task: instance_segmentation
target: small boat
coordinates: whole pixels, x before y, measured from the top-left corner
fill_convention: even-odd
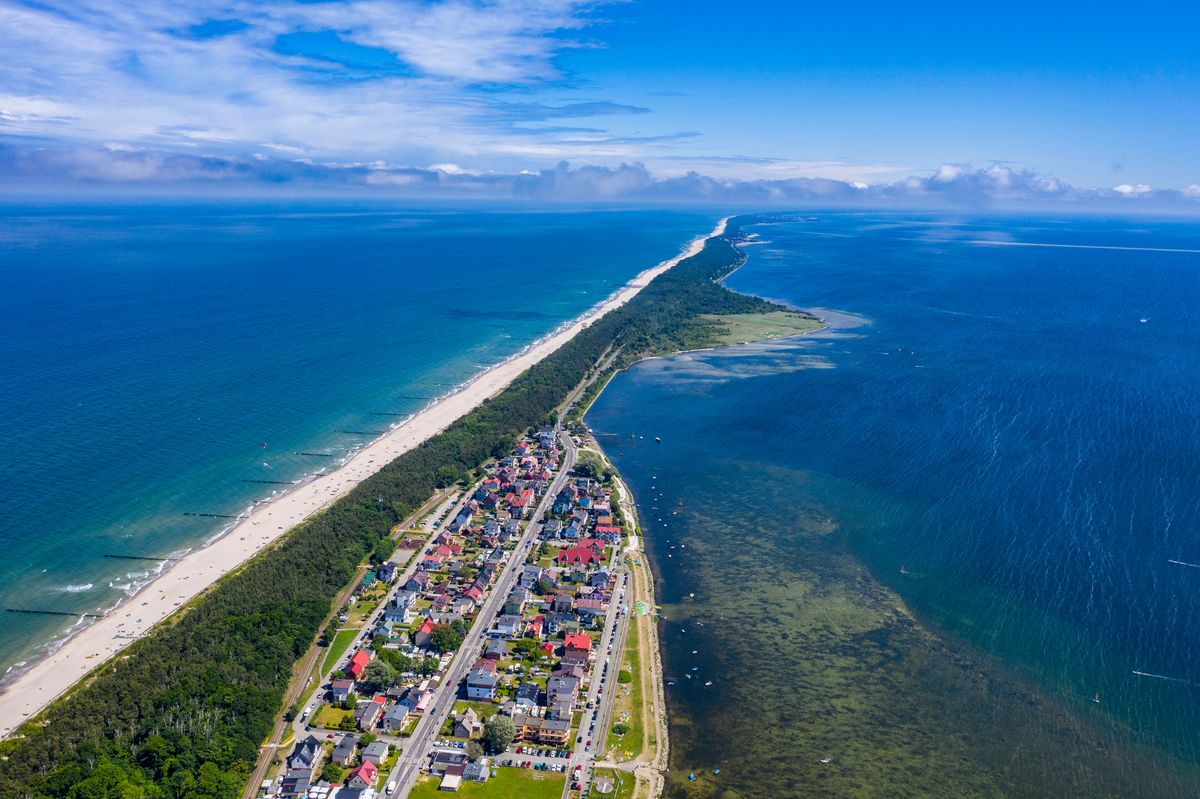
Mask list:
[[[1141,323],[1146,323],[1149,321],[1149,317],[1143,317],[1139,319],[1140,324]]]
[[[661,443],[661,438],[657,436],[655,438],[655,442],[657,443]]]
[[[716,768],[711,772],[715,775],[719,775],[720,774],[720,770],[719,768]]]
[[[698,650],[692,650],[691,654],[696,655],[694,654],[698,654]]]
[[[689,776],[689,781],[693,782],[696,781],[697,777],[694,773],[690,773]]]
[[[685,678],[688,679],[692,679],[692,675],[690,674],[685,674]]]
[[[695,596],[694,591],[693,593],[689,593],[689,598],[694,598]]]
[[[711,687],[713,685],[713,681],[707,681],[703,684],[707,687]]]
[[[1093,702],[1098,704],[1101,702],[1100,693],[1098,692],[1096,693],[1095,693],[1092,699]]]
[[[693,672],[698,671],[698,666],[694,666],[696,667],[692,667],[691,670]]]
[[[825,764],[829,764],[833,761],[831,757],[826,757],[828,758],[822,758],[819,763]]]

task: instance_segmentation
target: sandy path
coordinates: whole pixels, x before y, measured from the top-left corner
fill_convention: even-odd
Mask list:
[[[6,737],[13,729],[190,599],[296,525],[333,502],[395,458],[439,432],[508,385],[523,372],[562,346],[594,319],[625,304],[658,275],[701,250],[707,238],[723,234],[727,219],[722,219],[711,233],[696,238],[677,256],[643,272],[595,308],[519,354],[477,376],[460,391],[437,402],[360,451],[341,468],[294,489],[270,503],[259,506],[228,533],[206,547],[185,556],[102,619],[85,628],[13,681],[0,696],[0,737]]]

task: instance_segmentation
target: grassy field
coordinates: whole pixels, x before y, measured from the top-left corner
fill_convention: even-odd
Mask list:
[[[633,796],[636,781],[634,775],[630,773],[620,772],[614,769],[598,768],[594,770],[594,778],[607,778],[613,783],[614,789],[612,793],[604,794],[597,789],[595,780],[593,778],[591,794],[596,797],[608,797],[612,799],[629,799]]]
[[[347,710],[328,704],[323,704],[317,711],[313,718],[313,726],[329,729],[337,729],[342,719],[348,716],[353,716],[353,710]]]
[[[433,799],[450,795],[472,799],[560,799],[565,782],[565,775],[513,768],[500,768],[495,770],[498,775],[485,783],[480,783],[464,781],[458,791],[453,794],[442,793],[438,789],[440,778],[432,777],[421,778],[409,794],[410,799]]]
[[[637,625],[633,619],[630,624],[620,670],[632,672],[633,680],[627,684],[617,683],[616,699],[611,718],[612,726],[622,722],[629,729],[622,735],[617,735],[610,730],[607,739],[607,749],[613,759],[628,760],[641,754],[644,736],[642,672],[640,666],[641,651]]]
[[[724,328],[718,337],[720,344],[739,344],[804,334],[820,328],[822,324],[817,318],[805,313],[786,311],[773,311],[765,313],[738,314],[725,316],[707,315],[702,318],[708,321],[716,322]]]
[[[334,637],[322,663],[321,674],[326,675],[346,651],[359,631],[351,629],[338,631]]]

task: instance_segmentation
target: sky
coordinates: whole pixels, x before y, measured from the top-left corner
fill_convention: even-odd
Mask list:
[[[306,186],[480,195],[633,196],[662,201],[700,196],[765,200],[933,197],[958,201],[1141,201],[1200,207],[1200,8],[1193,3],[1014,2],[833,3],[522,0],[0,0],[0,180],[19,189],[159,185]]]

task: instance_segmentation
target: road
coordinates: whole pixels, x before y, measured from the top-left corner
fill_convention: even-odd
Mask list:
[[[585,704],[578,731],[583,742],[576,742],[568,764],[568,772],[581,783],[580,793],[584,792],[590,783],[592,768],[598,755],[604,752],[609,722],[618,684],[617,676],[628,629],[629,612],[622,612],[622,607],[629,602],[629,574],[622,569],[624,553],[618,550],[613,563],[614,573],[619,573],[618,581],[609,603],[603,635],[595,651],[589,688],[583,700]],[[572,779],[569,775],[563,794],[565,798],[570,792]],[[594,706],[590,709],[586,707],[588,703]]]
[[[576,449],[569,436],[559,429],[555,431],[564,446],[564,459],[561,467],[536,508],[528,526],[512,551],[504,568],[437,688],[434,700],[416,726],[387,781],[388,786],[394,783],[394,789],[383,794],[387,798],[406,796],[418,777],[457,697],[458,686],[480,653],[484,638],[499,610],[519,578],[527,555],[539,535],[546,512],[562,489],[575,462]]]
[[[268,771],[276,751],[280,748],[283,736],[289,726],[282,713],[277,720],[267,741],[261,748],[258,761],[243,793],[243,799],[253,799]],[[302,697],[310,682],[313,670],[325,653],[325,649],[313,643],[293,671],[293,676],[283,700],[283,708],[289,708]],[[322,627],[331,623],[340,609],[348,600],[367,569],[366,565],[359,569],[354,580],[338,594]],[[400,525],[401,530],[430,510],[430,506],[442,500],[440,495],[432,498],[419,510]],[[322,675],[317,674],[318,684]],[[299,732],[299,727],[293,727]]]

